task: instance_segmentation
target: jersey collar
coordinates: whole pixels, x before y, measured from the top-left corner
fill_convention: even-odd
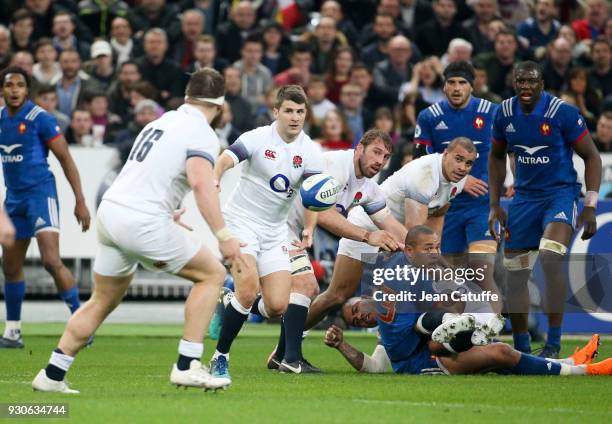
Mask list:
[[[10,117],[12,119],[23,119],[31,110],[34,106],[33,102],[30,100],[26,100],[23,105],[19,110],[14,116]],[[8,112],[8,107],[5,106],[2,111],[2,117],[9,117]]]

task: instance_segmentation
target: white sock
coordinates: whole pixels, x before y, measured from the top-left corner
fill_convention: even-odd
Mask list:
[[[179,343],[178,350],[178,354],[191,358],[195,358],[200,359],[203,353],[204,348],[203,343],[199,343],[191,342],[181,339]]]
[[[575,375],[586,375],[586,366],[584,365],[579,365],[575,366],[562,363],[562,364],[559,365],[561,366],[560,375],[564,376]]]
[[[257,308],[259,312],[264,318],[268,319],[270,318],[265,308],[265,306],[263,298],[261,298],[257,306]]]
[[[545,358],[547,361],[556,363],[560,364],[564,364],[572,366],[575,366],[574,359],[570,357],[571,358],[563,358],[559,359],[551,358]]]
[[[21,321],[6,321],[5,324],[5,330],[3,336],[4,338],[12,340],[17,340],[21,338]]]
[[[54,351],[51,355],[49,363],[67,372],[73,363],[75,358],[65,354],[59,353]]]
[[[305,307],[305,308],[309,308],[309,307],[311,303],[311,299],[304,295],[300,293],[295,292],[291,292],[290,295],[289,299],[289,303]],[[261,306],[261,301],[260,304]]]
[[[229,353],[222,353],[217,350],[216,349],[213,355],[212,360],[216,359],[220,356],[225,356],[226,359],[229,363]]]
[[[230,302],[230,303],[234,308],[235,310],[244,315],[249,315],[250,311],[251,308],[246,308],[240,303],[236,297],[233,297]]]

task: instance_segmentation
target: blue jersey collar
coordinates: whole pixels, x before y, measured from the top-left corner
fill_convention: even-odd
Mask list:
[[[12,117],[8,115],[8,107],[6,106],[3,108],[1,117],[3,118],[5,117],[13,119],[22,119],[30,112],[34,105],[32,101],[30,100],[26,100],[23,105],[16,114]]]
[[[542,93],[536,105],[531,113],[527,114],[525,113],[520,104],[519,96],[516,96],[516,107],[518,112],[523,115],[531,115],[540,116],[544,114],[546,110],[547,106],[549,102],[550,96],[546,91],[542,91]]]

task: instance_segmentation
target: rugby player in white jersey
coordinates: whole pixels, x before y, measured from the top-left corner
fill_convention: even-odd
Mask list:
[[[373,129],[366,132],[354,150],[332,151],[323,154],[324,162],[323,172],[334,177],[342,190],[334,208],[318,213],[317,224],[339,237],[360,241],[387,251],[394,251],[403,246],[395,240],[393,235],[402,240],[406,230],[389,212],[384,195],[376,183],[371,179],[384,167],[392,152],[393,146],[388,133],[380,130]],[[311,301],[320,291],[307,253],[303,250],[290,252],[291,272],[291,291],[287,310],[283,317],[283,322],[277,348],[268,361],[268,367],[285,372],[302,373],[309,373],[321,371],[303,358],[301,348],[304,325]],[[299,239],[305,227],[304,207],[298,197],[291,207],[288,220],[289,230],[289,240]],[[346,217],[350,209],[360,205],[371,218],[377,228],[371,232],[349,222]],[[251,312],[264,315],[267,309],[262,298],[259,296]]]
[[[137,138],[122,171],[104,196],[97,213],[97,251],[94,267],[94,285],[92,297],[71,317],[56,349],[52,353],[48,366],[39,372],[32,384],[34,390],[68,393],[79,393],[69,388],[63,379],[75,357],[109,314],[118,306],[132,279],[139,263],[150,269],[164,271],[190,280],[195,283],[185,303],[185,324],[182,338],[179,343],[179,357],[171,372],[170,379],[172,384],[210,389],[226,386],[230,381],[212,377],[200,361],[203,350],[203,336],[214,310],[218,293],[226,274],[225,269],[211,251],[177,225],[179,216],[174,210],[192,188],[200,212],[219,241],[219,249],[224,259],[237,268],[244,266],[240,253],[240,243],[225,226],[214,181],[213,167],[220,148],[219,141],[210,124],[220,114],[224,99],[224,78],[212,68],[204,68],[192,74],[186,89],[185,104],[145,126]]]
[[[419,158],[410,162],[397,171],[380,186],[387,200],[387,205],[395,219],[404,224],[406,231],[417,225],[429,223],[429,217],[447,209],[450,201],[463,190],[464,184],[477,156],[477,150],[470,139],[459,137],[451,141],[443,154],[436,153]],[[359,241],[341,238],[331,283],[327,290],[319,295],[310,306],[305,328],[311,328],[324,318],[330,308],[341,305],[354,294],[359,285],[363,270],[362,261],[375,259],[378,248]],[[351,209],[348,218],[350,222],[369,231],[377,228],[361,207]],[[441,229],[442,225],[436,222],[435,226]]]
[[[286,311],[289,301],[291,282],[287,220],[290,207],[298,193],[303,180],[311,175],[321,173],[323,169],[323,156],[318,145],[302,131],[307,111],[307,97],[302,88],[294,84],[279,88],[273,112],[275,119],[273,123],[242,134],[220,157],[215,167],[215,175],[218,182],[227,170],[245,161],[240,180],[224,210],[224,216],[229,229],[248,245],[242,250],[247,267],[240,272],[232,268],[236,293],[226,308],[217,348],[211,360],[211,375],[229,379],[229,350],[248,315],[258,293],[262,294],[268,316],[280,316]],[[299,248],[309,247],[312,242],[312,233],[317,217],[315,212],[307,211],[301,241],[295,241]]]

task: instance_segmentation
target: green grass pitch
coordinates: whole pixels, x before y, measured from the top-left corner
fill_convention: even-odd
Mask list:
[[[586,377],[444,376],[366,375],[355,372],[338,353],[322,344],[322,332],[312,332],[306,340],[304,350],[306,357],[326,372],[320,375],[290,375],[267,371],[265,361],[276,341],[278,327],[273,325],[247,325],[232,348],[231,371],[234,383],[227,391],[215,393],[192,389],[177,389],[168,383],[170,368],[175,359],[180,326],[105,325],[101,328],[92,347],[84,350],[77,359],[68,376],[73,387],[82,392],[76,396],[32,392],[30,382],[39,369],[45,365],[63,327],[59,324],[26,324],[24,328],[26,349],[0,351],[0,403],[7,403],[69,403],[69,421],[89,423],[235,423],[288,423],[463,422],[604,422],[612,421],[612,377]],[[371,353],[375,342],[374,334],[347,332],[346,339],[359,348]],[[603,340],[599,358],[612,356],[612,341]],[[562,354],[569,355],[577,344],[583,344],[586,340],[564,342]],[[207,340],[205,346],[205,360],[209,359],[215,344]]]

